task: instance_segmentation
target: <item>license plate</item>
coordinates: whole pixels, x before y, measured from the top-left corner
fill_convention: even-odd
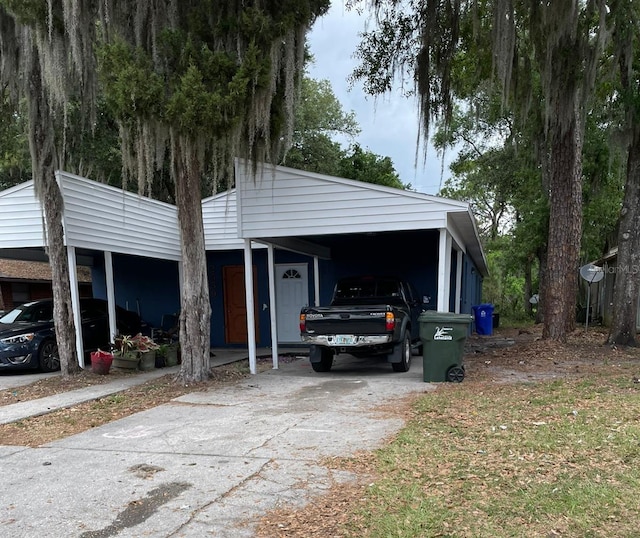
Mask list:
[[[336,344],[341,345],[352,345],[356,343],[356,337],[353,335],[337,335],[336,334],[335,339]]]

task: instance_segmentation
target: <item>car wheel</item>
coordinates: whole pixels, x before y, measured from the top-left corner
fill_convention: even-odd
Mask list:
[[[405,372],[409,371],[411,363],[412,355],[410,336],[408,331],[405,331],[403,338],[401,352],[402,358],[401,362],[397,363],[392,363],[392,367],[394,372]]]
[[[41,371],[46,372],[52,372],[60,369],[60,361],[58,347],[54,340],[45,340],[40,346],[38,353],[39,366]]]
[[[334,355],[331,350],[324,348],[321,351],[321,360],[318,362],[311,362],[311,366],[315,372],[328,372],[332,368],[334,357]]]

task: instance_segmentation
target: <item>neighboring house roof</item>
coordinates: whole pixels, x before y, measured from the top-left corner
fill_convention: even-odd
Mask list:
[[[18,282],[50,282],[52,279],[51,267],[48,263],[16,260],[10,259],[0,259],[0,280]],[[89,267],[79,266],[77,267],[78,281],[82,283],[91,283],[91,272]]]

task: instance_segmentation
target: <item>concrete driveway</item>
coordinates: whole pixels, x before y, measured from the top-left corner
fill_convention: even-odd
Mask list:
[[[48,373],[29,371],[8,371],[0,370],[0,390],[3,390],[29,384],[46,378],[60,375],[60,372],[54,372]]]
[[[219,390],[186,395],[167,404],[35,449],[6,446],[0,447],[0,471],[2,478],[0,513],[0,535],[19,537],[65,536],[70,537],[253,537],[255,522],[270,509],[288,505],[301,505],[330,488],[333,483],[352,480],[348,472],[329,470],[318,463],[326,456],[348,456],[360,450],[374,450],[403,426],[402,421],[375,409],[411,394],[433,389],[433,384],[422,383],[422,357],[414,357],[410,373],[394,373],[385,361],[372,364],[341,356],[331,373],[319,374],[311,370],[308,360],[301,359]]]

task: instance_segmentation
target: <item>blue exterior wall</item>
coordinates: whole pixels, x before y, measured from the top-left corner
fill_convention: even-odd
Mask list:
[[[472,314],[472,307],[482,303],[482,287],[483,279],[479,272],[471,260],[466,254],[463,258],[462,287],[463,296],[462,294],[461,313],[467,313]]]
[[[449,287],[450,291],[449,300],[449,312],[455,312],[456,285],[457,265],[457,251],[452,248],[449,253],[450,259],[450,266]]]
[[[339,278],[360,275],[384,275],[395,276],[408,281],[414,286],[420,298],[426,297],[430,300],[426,307],[435,309],[437,294],[437,265],[438,231],[433,232],[410,232],[387,234],[376,234],[364,237],[359,237],[357,242],[348,237],[337,240],[331,247],[332,260],[320,260],[321,305],[326,305],[330,302],[335,283]]]
[[[112,254],[115,298],[117,305],[132,311],[139,312],[143,320],[153,327],[160,327],[163,314],[172,314],[180,311],[179,281],[178,262],[116,254]],[[107,299],[104,259],[102,255],[95,257],[92,269],[93,297]]]
[[[212,310],[211,325],[211,347],[234,347],[245,348],[246,344],[226,344],[224,321],[225,317],[223,272],[225,266],[244,266],[244,251],[238,250],[236,251],[212,251],[207,253],[207,267],[209,282],[209,291]],[[258,326],[257,345],[263,347],[271,346],[270,310],[271,306],[269,298],[267,249],[254,249],[252,253],[252,259],[256,274],[255,289],[257,294],[255,298],[257,322]],[[310,302],[313,302],[313,258],[288,251],[275,250],[274,259],[276,264],[287,263],[305,263],[309,264],[308,279],[308,285],[310,292]],[[263,308],[264,304],[268,308]]]
[[[472,306],[481,304],[482,300],[482,289],[483,279],[476,267],[468,255],[463,254],[461,282],[461,294],[460,313],[467,314],[472,314]],[[455,290],[457,266],[457,252],[452,248],[450,284],[451,288],[449,305],[451,313],[455,311]]]
[[[331,247],[332,260],[319,260],[320,282],[320,305],[329,305],[337,279],[348,276],[371,274],[397,276],[413,284],[420,298],[427,298],[426,309],[436,309],[439,231],[422,232],[375,234],[362,238],[355,242],[349,237],[337,237]],[[160,327],[163,314],[179,313],[180,307],[178,264],[174,262],[113,254],[116,304],[139,313],[152,327]],[[207,265],[212,313],[211,322],[211,347],[245,347],[245,344],[230,345],[225,342],[225,316],[223,270],[224,266],[244,266],[244,255],[242,250],[230,251],[213,251],[207,253]],[[258,327],[257,344],[262,347],[271,346],[270,319],[271,306],[269,299],[267,253],[266,249],[253,249],[253,263],[256,273],[256,310]],[[482,278],[467,255],[463,259],[461,313],[471,313],[473,305],[480,304],[482,295]],[[275,249],[275,264],[306,263],[308,267],[308,304],[314,304],[314,266],[312,257]],[[95,258],[92,274],[94,297],[106,298],[106,283],[103,258],[101,254]],[[450,309],[454,310],[455,280],[457,257],[452,249]]]

